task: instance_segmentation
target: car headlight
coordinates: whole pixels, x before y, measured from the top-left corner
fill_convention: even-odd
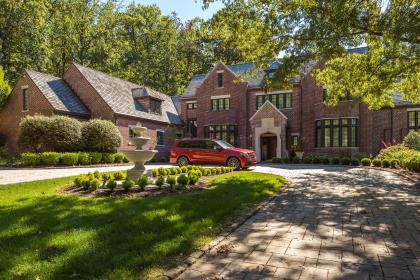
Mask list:
[[[239,154],[246,157],[249,157],[248,153],[242,152]]]

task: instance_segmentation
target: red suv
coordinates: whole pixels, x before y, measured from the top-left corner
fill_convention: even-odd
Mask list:
[[[256,159],[255,152],[252,150],[232,147],[232,145],[222,140],[198,139],[186,139],[184,140],[180,140],[172,147],[170,155],[170,163],[182,166],[192,163],[201,163],[222,165],[226,165],[236,169],[243,168],[247,168],[256,164]]]

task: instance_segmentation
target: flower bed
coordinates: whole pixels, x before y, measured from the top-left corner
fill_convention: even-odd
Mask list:
[[[64,188],[63,192],[69,194],[93,196],[119,196],[123,195],[144,196],[152,196],[173,193],[197,191],[208,188],[206,181],[210,176],[232,172],[232,168],[228,167],[222,167],[206,168],[199,166],[186,166],[181,168],[176,167],[170,168],[162,168],[154,169],[149,172],[151,176],[145,174],[134,181],[128,178],[125,172],[117,172],[101,173],[97,171],[76,177],[73,184]]]

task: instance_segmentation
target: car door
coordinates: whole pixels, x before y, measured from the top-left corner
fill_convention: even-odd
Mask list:
[[[225,156],[226,158],[224,150],[220,145],[215,142],[211,140],[207,140],[209,141],[206,141],[207,150],[206,157],[206,162],[213,164],[224,164],[226,159],[225,160]]]
[[[206,156],[207,155],[206,152],[207,152],[206,148],[206,144],[204,140],[195,140],[190,142],[190,161],[196,163],[201,163],[205,162]]]

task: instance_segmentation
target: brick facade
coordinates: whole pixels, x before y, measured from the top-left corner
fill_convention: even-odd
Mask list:
[[[336,107],[328,107],[323,102],[324,95],[323,88],[317,85],[313,76],[308,74],[303,77],[289,90],[292,95],[292,108],[280,109],[281,113],[288,118],[284,138],[285,145],[282,154],[293,152],[292,137],[297,136],[301,147],[305,153],[311,152],[342,155],[351,155],[356,153],[377,154],[383,146],[382,142],[401,142],[407,133],[407,108],[416,108],[420,109],[420,105],[398,105],[394,108],[386,108],[376,111],[369,110],[366,105],[350,101],[340,101]],[[220,63],[204,77],[202,82],[196,88],[194,94],[184,94],[181,107],[181,115],[184,122],[193,119],[197,121],[198,137],[204,137],[204,128],[208,125],[234,124],[238,126],[238,140],[236,145],[240,147],[255,149],[258,155],[258,147],[255,135],[255,128],[260,126],[261,119],[270,114],[262,111],[258,121],[250,121],[251,117],[257,112],[257,96],[264,92],[263,87],[250,87],[247,82],[238,82],[238,76],[226,65]],[[336,147],[316,148],[316,121],[326,119],[344,119],[354,118],[358,120],[357,139],[357,147]],[[211,111],[211,99],[218,96],[230,96],[230,109],[223,111]],[[217,74],[223,71],[223,88],[217,88]],[[187,102],[197,101],[197,109],[187,109]],[[314,67],[323,67],[321,63]]]

